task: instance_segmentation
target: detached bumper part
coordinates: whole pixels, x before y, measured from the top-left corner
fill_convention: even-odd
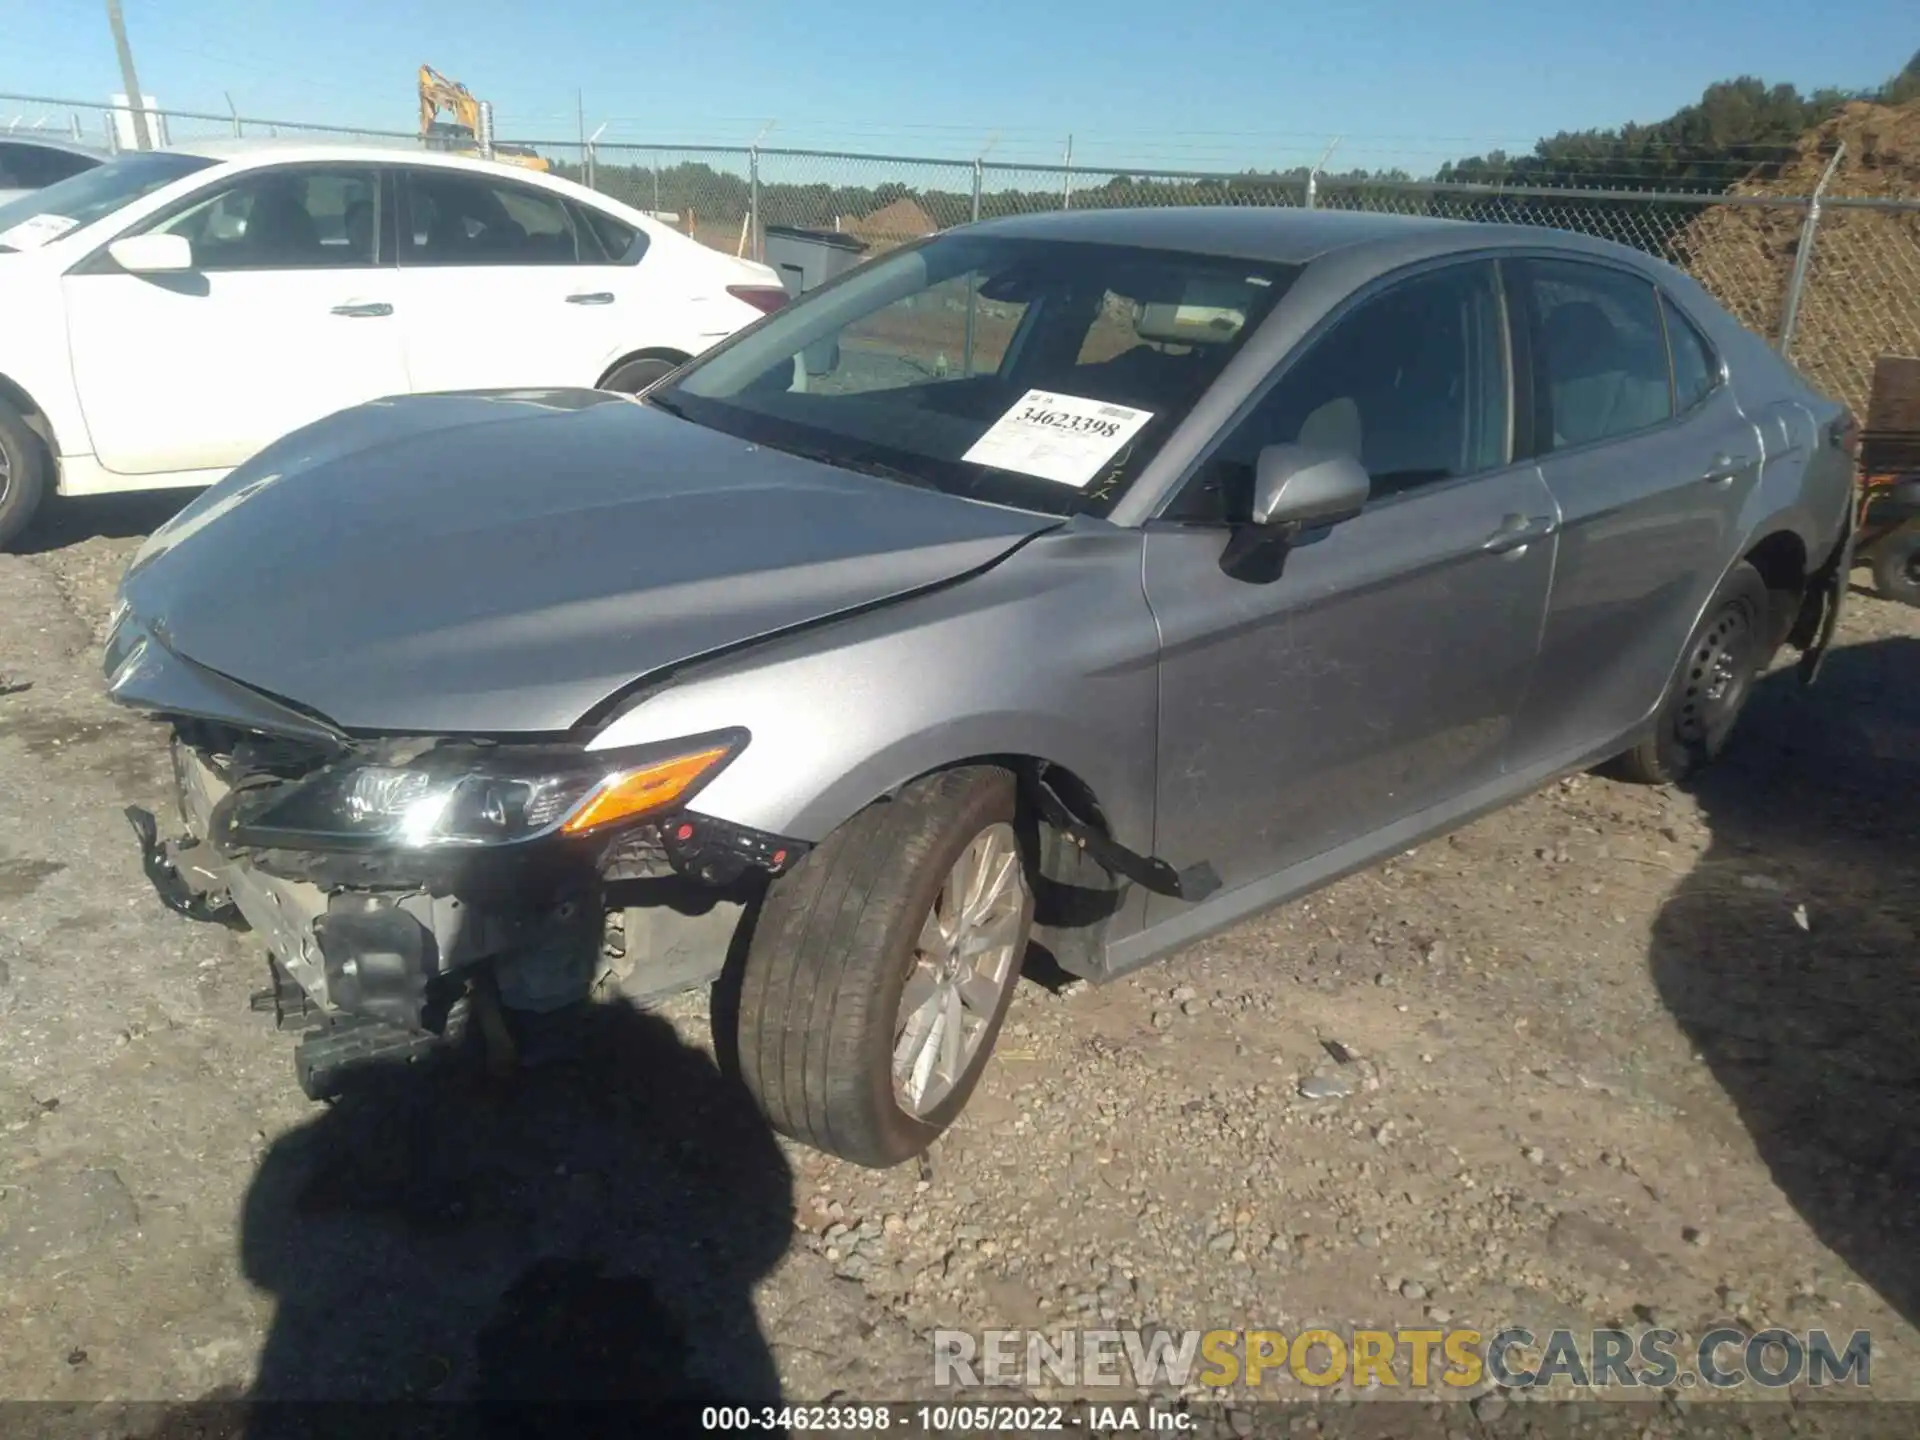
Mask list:
[[[223,878],[224,862],[203,863],[197,840],[161,841],[155,816],[138,806],[130,806],[124,811],[141,845],[143,870],[163,903],[170,909],[191,919],[227,924],[241,917],[239,910],[228,892]]]

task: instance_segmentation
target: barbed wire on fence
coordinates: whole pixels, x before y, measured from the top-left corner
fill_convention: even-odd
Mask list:
[[[875,254],[969,221],[1076,208],[1208,205],[1345,209],[1564,229],[1630,246],[1688,271],[1744,324],[1778,344],[1784,314],[1796,314],[1790,355],[1814,383],[1863,414],[1873,361],[1882,353],[1920,353],[1920,197],[1829,195],[1809,232],[1807,196],[1595,187],[1592,183],[1506,185],[1321,173],[1310,166],[1273,174],[1170,170],[1158,165],[1092,168],[977,159],[972,161],[765,146],[501,139],[543,157],[555,175],[584,184],[730,254],[760,255],[767,225],[836,230],[856,236]],[[218,138],[351,141],[418,149],[424,138],[408,132],[164,109],[148,113],[157,133],[176,146]],[[0,96],[0,136],[35,129],[119,147],[127,116],[110,106],[41,97]],[[1800,245],[1811,244],[1810,263],[1795,271]]]

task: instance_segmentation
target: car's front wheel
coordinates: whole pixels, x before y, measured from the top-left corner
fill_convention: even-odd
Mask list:
[[[1613,763],[1619,778],[1646,784],[1672,784],[1687,778],[1718,756],[1726,744],[1760,674],[1771,662],[1775,653],[1772,597],[1761,574],[1750,563],[1742,562],[1733,567],[1705,609],[1655,721],[1653,733]]]
[[[0,549],[5,548],[26,526],[38,509],[44,497],[47,481],[44,447],[19,413],[0,400]]]
[[[882,1168],[923,1152],[957,1118],[982,1074],[1017,983],[1032,921],[1033,898],[1017,833],[1015,777],[1001,768],[970,766],[937,773],[860,812],[772,885],[758,917],[739,987],[736,1050],[741,1076],[775,1130],[858,1164]]]

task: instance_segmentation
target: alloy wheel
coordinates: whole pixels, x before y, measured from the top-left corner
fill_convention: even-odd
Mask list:
[[[980,832],[955,861],[921,930],[897,1012],[892,1070],[895,1101],[909,1114],[921,1118],[939,1106],[969,1072],[1018,967],[1023,915],[1028,907],[1027,883],[1017,840],[1010,824],[997,823]]]

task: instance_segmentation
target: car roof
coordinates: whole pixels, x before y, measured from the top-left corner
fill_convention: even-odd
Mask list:
[[[1393,263],[1495,245],[1559,248],[1646,260],[1646,255],[1611,242],[1539,226],[1488,223],[1368,211],[1344,211],[1282,206],[1186,206],[1044,212],[982,222],[968,230],[1025,238],[1123,245],[1290,265],[1304,265],[1339,252],[1374,248]]]
[[[187,155],[222,162],[240,162],[266,158],[287,163],[382,160],[504,174],[525,178],[539,174],[520,166],[411,145],[402,140],[384,137],[361,140],[349,137],[321,140],[302,137],[245,138],[218,138],[180,142],[164,147],[165,152]]]

